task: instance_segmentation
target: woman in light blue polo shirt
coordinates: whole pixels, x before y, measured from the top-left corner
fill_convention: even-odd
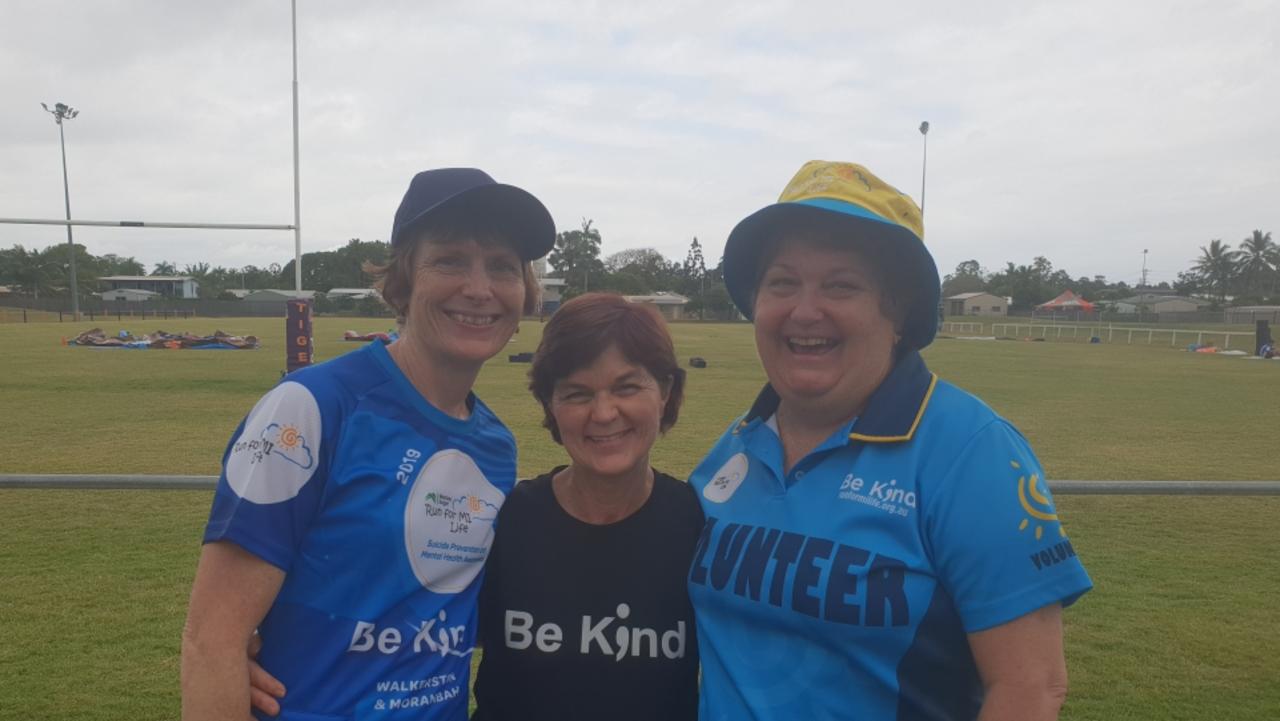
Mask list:
[[[727,241],[724,259],[726,285],[738,309],[753,320],[758,351],[769,381],[747,413],[734,421],[691,477],[707,518],[688,580],[702,654],[701,719],[839,719],[1055,719],[1066,692],[1061,610],[1092,587],[1054,509],[1039,463],[1022,435],[981,401],[931,374],[918,352],[933,340],[939,296],[938,270],[923,243],[922,217],[915,203],[859,165],[813,161],[802,167],[775,203],[742,220]]]

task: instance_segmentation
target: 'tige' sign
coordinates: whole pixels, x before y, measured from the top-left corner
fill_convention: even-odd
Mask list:
[[[296,299],[287,302],[286,339],[286,365],[288,373],[311,364],[313,355],[312,334],[312,304],[310,300]]]

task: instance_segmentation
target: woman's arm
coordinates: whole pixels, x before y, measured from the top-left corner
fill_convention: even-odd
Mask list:
[[[203,547],[195,577],[182,642],[181,677],[183,721],[226,721],[230,719],[250,719],[250,674],[246,649],[255,630],[271,606],[284,580],[283,571],[230,542],[214,542]]]
[[[1056,721],[1067,692],[1067,673],[1063,648],[1062,609],[1061,604],[1053,603],[999,626],[967,635],[985,691],[985,697],[978,721]]]

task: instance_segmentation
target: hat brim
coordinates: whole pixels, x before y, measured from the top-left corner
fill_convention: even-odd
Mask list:
[[[840,201],[818,200],[778,203],[765,207],[739,222],[727,239],[724,252],[724,279],[728,293],[739,311],[749,320],[753,319],[754,302],[761,269],[760,264],[766,243],[788,231],[804,228],[830,228],[838,232],[837,238],[847,239],[851,248],[873,244],[890,258],[890,262],[906,271],[901,282],[909,282],[912,301],[903,326],[903,342],[915,349],[924,348],[934,339],[937,327],[937,308],[940,298],[940,284],[935,262],[918,236],[907,228],[881,218],[858,206]]]
[[[485,216],[498,228],[506,233],[522,260],[533,260],[545,256],[554,246],[556,234],[554,220],[544,205],[532,194],[515,186],[495,183],[471,188],[458,193],[426,209],[397,229],[390,242],[393,246],[411,239],[434,220],[461,217]]]

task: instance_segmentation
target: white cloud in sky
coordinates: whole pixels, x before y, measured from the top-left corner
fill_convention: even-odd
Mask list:
[[[872,3],[508,2],[349,2],[302,0],[298,3],[304,249],[333,249],[352,237],[386,239],[396,205],[411,174],[427,167],[474,165],[537,194],[565,230],[590,217],[605,235],[605,253],[646,245],[680,260],[695,234],[715,258],[734,222],[771,201],[802,162],[815,158],[859,161],[919,199],[921,165],[920,120],[930,120],[926,237],[943,273],[971,257],[991,268],[1044,255],[1069,272],[1136,281],[1146,247],[1152,280],[1172,280],[1212,237],[1236,243],[1255,227],[1280,233],[1280,60],[1280,9],[1275,2]],[[0,216],[58,218],[63,212],[56,128],[38,102],[65,101],[83,112],[66,127],[74,218],[283,223],[292,221],[289,13],[288,2],[11,2],[0,10]],[[76,238],[93,252],[230,266],[284,262],[292,256],[292,233],[76,228]],[[0,225],[0,245],[46,245],[66,239],[61,227]]]

